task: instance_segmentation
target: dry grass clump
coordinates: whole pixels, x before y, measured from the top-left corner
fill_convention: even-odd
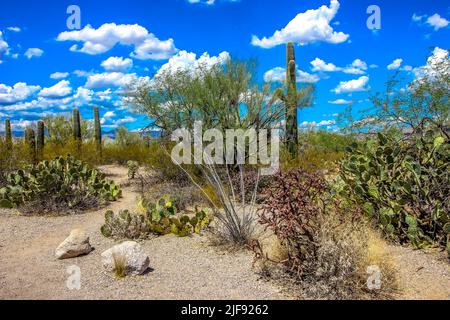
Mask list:
[[[121,254],[113,253],[114,273],[116,277],[116,278],[121,279],[125,277],[126,277],[126,257]]]
[[[394,266],[385,253],[383,241],[359,215],[348,208],[342,208],[341,205],[328,196],[326,183],[320,175],[297,170],[279,175],[271,188],[265,192],[265,200],[259,213],[260,223],[277,238],[267,242],[254,241],[252,245],[261,273],[267,277],[281,281],[287,285],[302,298],[317,299],[383,299],[391,297],[396,289]]]
[[[302,299],[329,299],[336,300],[359,299],[391,299],[398,290],[395,264],[387,253],[387,244],[379,234],[366,222],[347,219],[343,219],[335,214],[319,217],[320,226],[315,237],[316,245],[315,256],[302,262],[305,271],[301,276],[291,270],[286,263],[289,258],[288,249],[274,236],[267,238],[260,243],[258,258],[256,262],[258,272],[265,278],[277,281],[290,292]]]

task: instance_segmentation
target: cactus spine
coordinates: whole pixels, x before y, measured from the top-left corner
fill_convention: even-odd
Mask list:
[[[11,126],[10,121],[9,119],[5,119],[5,142],[7,146],[12,146],[12,141]]]
[[[31,163],[35,164],[37,162],[36,151],[36,144],[35,131],[31,128],[29,127],[25,129],[25,132],[24,137],[26,146],[28,149],[29,156]]]
[[[37,139],[36,143],[37,155],[38,160],[42,160],[43,158],[45,139],[44,134],[45,126],[43,121],[41,120],[37,122]]]
[[[101,132],[101,127],[99,111],[98,107],[94,107],[94,120],[95,134],[95,138],[97,150],[98,154],[101,156],[102,149]]]
[[[286,49],[286,102],[286,141],[288,150],[292,157],[294,157],[297,155],[298,143],[298,130],[297,107],[297,102],[296,67],[294,45],[292,42],[288,42]]]

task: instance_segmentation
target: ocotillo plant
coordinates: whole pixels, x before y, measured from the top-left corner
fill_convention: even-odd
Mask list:
[[[37,162],[36,151],[36,144],[35,131],[31,128],[27,127],[25,130],[24,138],[26,147],[28,150],[30,162],[34,164]]]
[[[12,139],[11,126],[10,121],[9,119],[5,119],[5,142],[7,146],[11,146],[12,144]]]
[[[45,143],[44,139],[45,139],[44,131],[45,129],[44,122],[40,120],[40,121],[37,122],[37,134],[36,149],[37,157],[39,161],[43,159],[44,147],[44,143]]]
[[[73,137],[75,141],[76,147],[76,156],[79,157],[81,156],[81,147],[82,141],[81,126],[81,122],[79,110],[75,107],[73,110],[73,120],[72,118],[73,126]]]
[[[94,107],[94,120],[95,134],[95,138],[97,150],[98,153],[101,157],[102,150],[101,131],[101,127],[99,111],[98,107]]]

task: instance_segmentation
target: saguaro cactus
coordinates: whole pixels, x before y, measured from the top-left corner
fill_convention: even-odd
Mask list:
[[[76,156],[79,158],[81,155],[82,133],[81,135],[81,120],[79,111],[76,107],[73,110],[73,116],[72,120],[73,124],[73,137],[75,141],[76,152]]]
[[[77,140],[81,141],[82,136],[81,133],[81,120],[79,110],[76,108],[74,108],[73,111],[73,120],[72,118],[73,124],[73,136],[75,140]]]
[[[101,133],[101,127],[99,111],[98,107],[94,107],[94,120],[95,134],[95,138],[97,150],[97,152],[101,155],[102,148]]]
[[[45,138],[44,132],[45,128],[44,122],[40,120],[37,124],[37,139],[36,143],[37,155],[38,160],[42,160],[43,159]]]
[[[11,126],[9,118],[5,119],[5,141],[6,145],[11,146],[12,144],[12,139]]]
[[[298,99],[297,95],[296,72],[296,67],[294,45],[292,42],[288,42],[286,49],[286,97],[285,101],[286,105],[286,141],[288,150],[292,156],[296,156],[298,147],[298,124],[297,109]]]
[[[25,129],[25,133],[24,136],[26,147],[27,147],[30,160],[30,162],[34,164],[37,162],[36,151],[36,144],[35,131],[31,128],[29,127]]]

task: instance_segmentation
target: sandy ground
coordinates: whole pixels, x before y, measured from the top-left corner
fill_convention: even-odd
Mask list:
[[[145,252],[149,255],[151,270],[142,276],[130,277],[119,280],[102,269],[100,254],[115,244],[114,240],[106,239],[100,234],[99,229],[103,222],[104,209],[84,214],[59,217],[27,217],[19,215],[13,210],[0,210],[0,299],[291,299],[273,283],[261,280],[251,269],[252,256],[250,252],[226,253],[208,245],[207,240],[204,236],[194,236],[187,238],[180,238],[171,235],[148,240],[142,243]],[[403,247],[391,246],[389,250],[398,266],[401,290],[398,299],[450,299],[450,264],[443,253],[416,251]],[[89,255],[67,260],[57,260],[54,256],[54,250],[69,234],[73,228],[82,228],[89,234],[91,243],[96,248]],[[111,204],[107,207],[113,210],[134,208],[137,195],[131,187],[126,186],[126,169],[114,166],[106,166],[102,168],[111,174],[110,178],[123,185],[123,198]],[[66,283],[70,275],[66,269],[73,265],[79,266],[81,273],[81,290],[68,290]]]
[[[411,248],[396,246],[390,246],[388,250],[398,268],[399,284],[401,292],[398,298],[401,299],[416,300],[420,299],[431,300],[450,300],[450,261],[444,252],[432,249],[426,250],[415,250]]]
[[[149,255],[151,270],[144,275],[117,280],[113,275],[104,271],[101,264],[101,253],[115,244],[113,240],[107,239],[100,234],[99,229],[103,223],[105,209],[84,214],[61,217],[27,217],[19,215],[12,210],[0,210],[0,299],[284,299],[288,298],[273,284],[262,280],[251,270],[252,256],[250,252],[229,253],[222,252],[208,245],[205,236],[194,236],[187,238],[180,238],[171,235],[144,241],[142,245],[145,252]],[[73,228],[82,228],[89,234],[91,245],[96,249],[86,256],[65,260],[57,260],[54,256],[54,250],[69,234]],[[123,198],[107,207],[113,210],[134,208],[137,194],[129,187],[123,187]],[[69,290],[66,285],[69,274],[66,269],[72,265],[80,266],[81,274],[81,290]],[[126,169],[107,165],[104,169],[113,174],[109,177],[119,183],[126,183]]]

